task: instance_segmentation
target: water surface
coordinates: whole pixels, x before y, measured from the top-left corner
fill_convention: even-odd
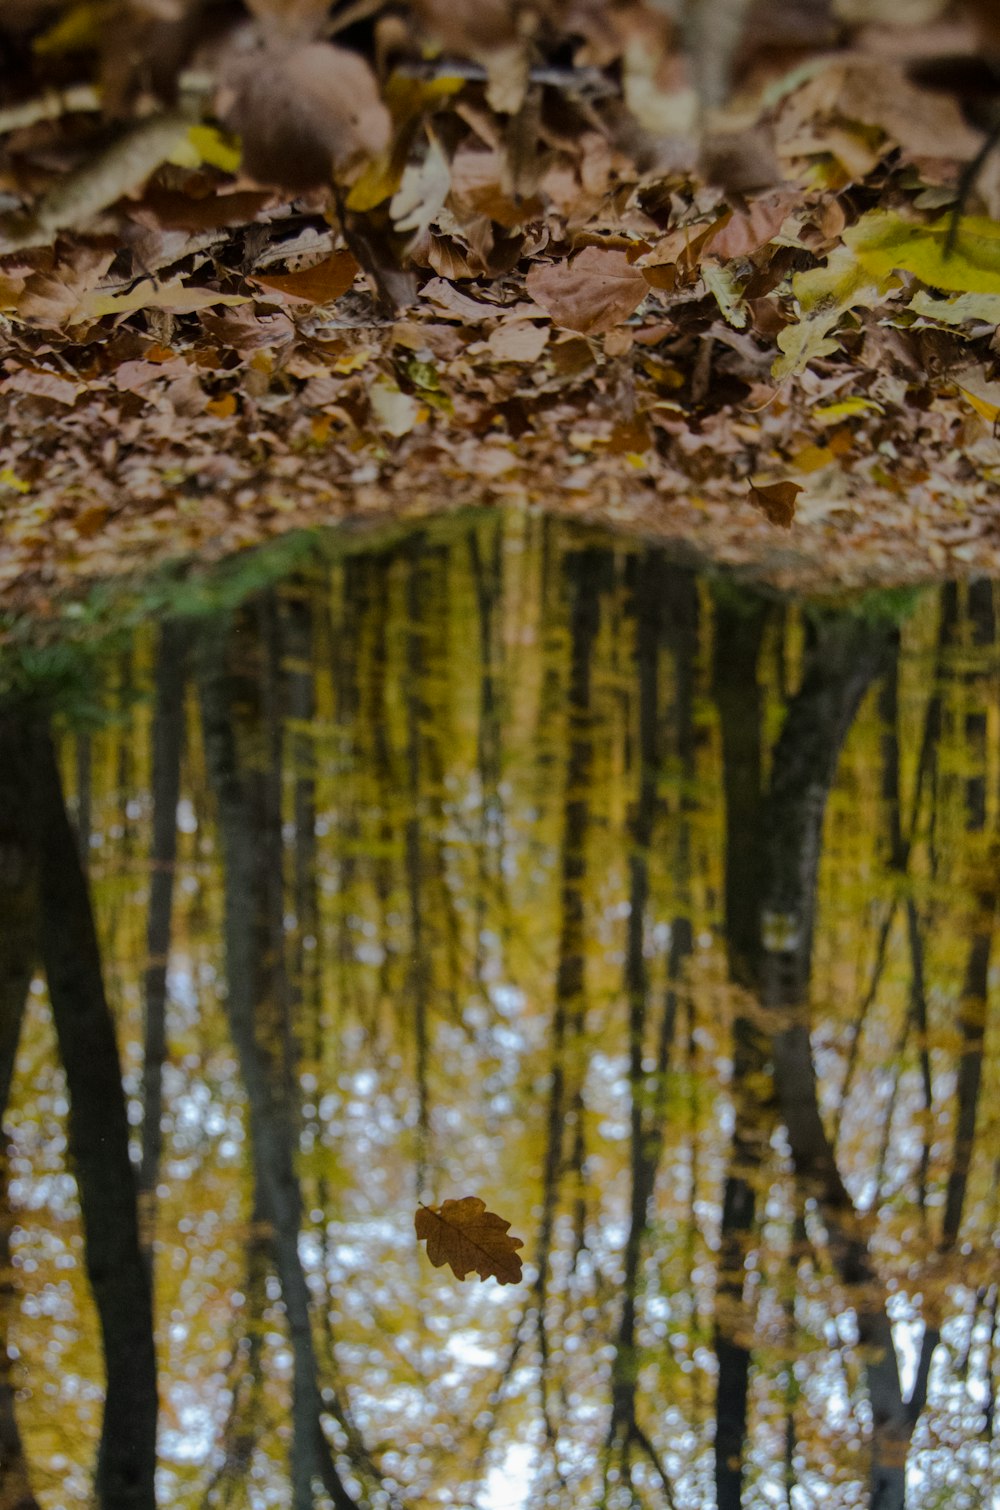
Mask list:
[[[792,603],[676,566],[662,552],[535,518],[490,516],[404,533],[390,545],[353,546],[195,614],[165,613],[98,653],[37,656],[0,716],[1,1094],[7,1148],[0,1220],[0,1506],[68,1510],[88,1505],[152,1508],[171,1507],[594,1508],[989,1507],[1000,1485],[996,1439],[1000,1077],[996,928],[1000,731],[996,589],[986,581],[820,604]],[[524,1280],[504,1286],[432,1267],[413,1230],[417,1205],[474,1194],[523,1238]]]

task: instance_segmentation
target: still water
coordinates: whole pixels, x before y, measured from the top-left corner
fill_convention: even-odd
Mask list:
[[[997,1437],[1000,1052],[997,926],[1000,710],[996,588],[984,581],[806,605],[676,566],[660,551],[535,518],[489,515],[340,547],[175,606],[165,599],[131,635],[34,658],[0,713],[0,1088],[5,1144],[0,1193],[0,1505],[5,1510],[452,1507],[456,1510],[993,1507],[1000,1489]],[[518,1285],[433,1268],[413,1229],[417,1206],[477,1195],[524,1241]]]

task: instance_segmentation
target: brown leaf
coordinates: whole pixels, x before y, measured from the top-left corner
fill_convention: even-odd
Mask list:
[[[511,1223],[486,1210],[485,1203],[474,1195],[457,1200],[448,1199],[439,1207],[420,1206],[415,1216],[415,1227],[418,1240],[426,1240],[428,1257],[436,1268],[448,1263],[458,1279],[462,1280],[474,1271],[484,1280],[492,1276],[501,1284],[518,1283],[522,1276],[522,1260],[515,1250],[523,1246],[523,1239],[506,1235]]]
[[[639,269],[631,265],[623,251],[590,246],[567,262],[536,264],[528,273],[525,285],[530,296],[560,326],[586,334],[605,332],[620,324],[631,315],[648,292],[648,285]]]
[[[765,514],[770,523],[783,528],[790,528],[794,519],[796,498],[803,490],[802,486],[794,482],[786,480],[770,484],[755,485],[749,482],[749,502]]]
[[[243,138],[243,166],[258,181],[298,190],[329,183],[331,176],[342,182],[350,182],[364,164],[388,148],[392,123],[369,65],[358,54],[319,41],[285,48],[261,48],[232,62],[226,81],[233,95],[225,123]]]
[[[360,268],[356,259],[349,251],[341,249],[317,264],[285,274],[277,275],[252,275],[253,281],[270,290],[274,290],[287,296],[319,305],[334,302],[350,289]]]

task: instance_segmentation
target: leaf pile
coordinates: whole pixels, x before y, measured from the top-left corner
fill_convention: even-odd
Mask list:
[[[482,1280],[495,1276],[500,1285],[518,1283],[522,1276],[522,1261],[516,1250],[523,1246],[523,1240],[509,1235],[510,1222],[487,1210],[484,1202],[476,1196],[445,1200],[440,1207],[420,1206],[414,1218],[417,1240],[426,1241],[428,1258],[436,1268],[448,1264],[457,1278],[462,1281],[471,1273],[477,1273]]]
[[[545,508],[691,542],[709,555],[803,585],[1000,569],[996,501],[1000,443],[993,435],[1000,306],[1000,154],[988,159],[951,256],[946,242],[961,169],[983,143],[952,97],[911,83],[904,64],[933,45],[934,0],[901,33],[864,25],[866,5],[748,7],[738,49],[722,57],[697,25],[682,29],[655,0],[603,5],[456,0],[329,7],[324,0],[250,0],[203,7],[197,0],[19,0],[0,20],[5,92],[0,95],[0,596],[40,601],[72,580],[117,571],[128,558],[223,554],[299,524],[493,502]],[[989,7],[973,7],[951,26],[949,46],[981,47]],[[774,549],[789,509],[763,508],[762,486],[794,501],[794,530]]]

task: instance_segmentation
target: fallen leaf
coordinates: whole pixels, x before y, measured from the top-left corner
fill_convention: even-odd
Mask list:
[[[415,1227],[418,1240],[426,1240],[428,1258],[436,1268],[448,1263],[457,1279],[464,1280],[469,1273],[475,1272],[484,1280],[492,1276],[502,1285],[520,1282],[522,1275],[522,1261],[516,1250],[523,1246],[523,1239],[508,1236],[510,1222],[487,1210],[484,1202],[477,1197],[468,1196],[458,1200],[448,1199],[439,1207],[420,1206],[415,1216]]]
[[[253,274],[253,281],[268,289],[314,304],[321,305],[334,302],[352,287],[355,277],[360,270],[359,264],[351,252],[341,249],[317,264],[285,274],[267,275]]]
[[[648,292],[648,285],[640,270],[629,262],[624,251],[590,246],[566,262],[535,264],[528,273],[525,286],[532,299],[560,326],[586,335],[610,330],[624,321],[634,312]]]
[[[952,223],[948,214],[925,226],[892,211],[873,210],[862,216],[855,225],[844,230],[843,240],[858,262],[869,274],[881,278],[898,271],[911,272],[927,286],[954,293],[1000,294],[1000,224],[985,217],[964,216],[959,219],[953,247],[948,246]]]
[[[765,514],[770,523],[783,528],[790,528],[793,523],[797,496],[804,489],[798,484],[791,481],[780,481],[772,484],[749,484],[749,500],[751,504]]]
[[[922,319],[928,319],[947,326],[955,326],[967,323],[981,323],[995,328],[1000,326],[1000,292],[990,294],[962,293],[946,299],[935,298],[925,290],[918,289],[906,307]]]
[[[83,389],[80,383],[55,372],[45,369],[25,367],[17,369],[0,384],[0,391],[21,393],[32,396],[46,398],[67,406],[72,406]]]
[[[892,282],[893,269],[876,273],[859,261],[851,248],[842,246],[832,252],[825,265],[796,275],[792,281],[792,291],[798,301],[801,318],[778,333],[777,343],[782,353],[773,363],[772,374],[779,381],[802,372],[813,361],[838,350],[839,344],[833,334],[845,315],[854,308],[870,307],[884,297]]]
[[[369,398],[379,429],[397,438],[410,433],[420,416],[421,405],[415,398],[405,393],[387,378],[379,378],[369,388]]]
[[[995,424],[1000,417],[1000,383],[987,378],[983,365],[973,365],[960,370],[952,375],[959,391],[975,411],[990,423]]]
[[[249,302],[246,296],[225,294],[218,290],[185,284],[178,278],[159,283],[144,277],[139,283],[117,292],[101,289],[93,289],[83,299],[75,314],[76,319],[97,319],[109,314],[122,314],[145,308],[156,308],[177,314],[218,306],[242,305]]]
[[[451,187],[451,177],[448,161],[436,137],[431,134],[423,162],[409,164],[403,172],[399,187],[390,202],[390,214],[397,232],[419,235],[426,232],[441,210]]]
[[[513,321],[502,325],[492,332],[487,343],[491,352],[498,360],[518,362],[535,362],[547,344],[549,331],[546,326],[524,321]]]

